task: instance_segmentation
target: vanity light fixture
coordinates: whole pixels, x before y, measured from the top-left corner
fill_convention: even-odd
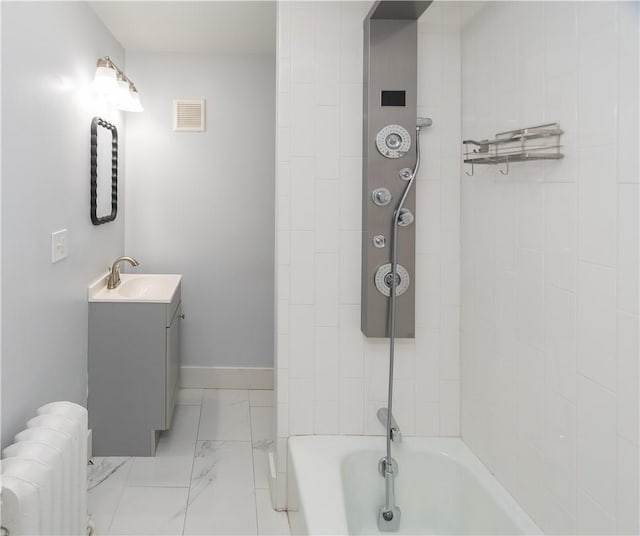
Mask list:
[[[140,101],[140,97],[132,81],[126,76],[122,70],[118,68],[108,56],[98,58],[96,71],[92,87],[98,93],[107,97],[114,101],[119,110],[133,112],[142,112],[143,108]]]

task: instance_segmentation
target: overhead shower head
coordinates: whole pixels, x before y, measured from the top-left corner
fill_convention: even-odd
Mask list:
[[[416,127],[419,131],[422,127],[431,127],[433,122],[431,118],[417,117],[416,123]]]

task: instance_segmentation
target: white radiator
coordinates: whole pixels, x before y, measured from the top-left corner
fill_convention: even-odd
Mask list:
[[[87,534],[87,435],[88,425],[86,408],[70,402],[55,402],[38,408],[38,415],[29,421],[25,430],[16,435],[15,442],[3,450],[1,465],[2,490],[1,494],[3,534],[8,532],[9,536],[48,535],[78,536]]]

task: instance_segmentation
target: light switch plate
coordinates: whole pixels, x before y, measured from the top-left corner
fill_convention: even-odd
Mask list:
[[[68,243],[67,236],[68,232],[67,229],[63,229],[52,233],[51,238],[51,260],[53,264],[67,257],[68,255]]]

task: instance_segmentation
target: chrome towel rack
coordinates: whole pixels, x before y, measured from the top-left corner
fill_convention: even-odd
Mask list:
[[[506,164],[505,170],[499,169],[500,173],[506,176],[509,172],[509,163],[538,160],[561,160],[564,156],[561,150],[560,138],[563,132],[558,123],[549,123],[530,127],[498,133],[494,139],[487,139],[478,141],[469,139],[462,141],[465,146],[464,163],[471,164],[471,173],[464,171],[469,176],[474,176],[474,165],[479,164]]]

